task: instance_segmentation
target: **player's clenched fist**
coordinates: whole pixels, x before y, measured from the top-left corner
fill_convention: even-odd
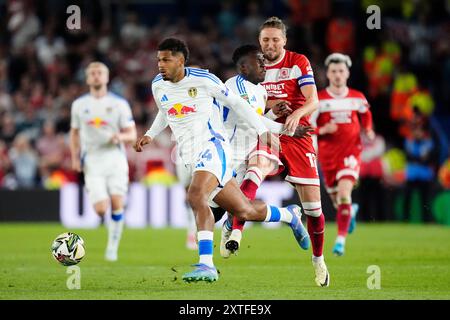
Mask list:
[[[140,137],[133,146],[136,152],[141,152],[143,151],[143,147],[151,142],[152,140],[153,139],[148,136],[144,135],[145,136]]]

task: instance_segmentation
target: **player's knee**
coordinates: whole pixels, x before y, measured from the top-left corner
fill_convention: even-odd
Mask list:
[[[319,217],[322,213],[321,202],[319,201],[317,202],[303,202],[302,204],[304,211],[305,214],[314,217]]]
[[[352,199],[351,198],[351,193],[347,192],[338,192],[337,198],[336,199],[337,205],[344,204],[351,204]]]
[[[251,221],[251,219],[254,215],[255,214],[255,210],[252,205],[248,204],[245,204],[235,209],[235,212],[233,212],[233,215],[242,221]]]
[[[107,209],[107,205],[103,203],[97,203],[99,204],[95,204],[94,207],[96,214],[102,217],[106,214]]]
[[[200,206],[207,206],[207,196],[203,193],[202,193],[200,188],[191,187],[188,191],[187,196],[187,200],[192,209],[194,210]]]

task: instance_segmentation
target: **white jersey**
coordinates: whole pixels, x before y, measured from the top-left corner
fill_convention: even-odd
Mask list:
[[[80,130],[81,156],[86,188],[90,199],[93,204],[107,199],[113,195],[119,195],[124,196],[128,188],[128,165],[125,150],[123,144],[115,145],[110,142],[111,136],[122,129],[134,126],[131,109],[127,101],[116,95],[108,92],[106,95],[100,98],[96,98],[90,94],[85,94],[74,101],[72,105],[71,116],[71,127]]]
[[[100,98],[96,98],[90,94],[86,94],[78,98],[73,102],[71,112],[71,127],[80,130],[81,155],[83,156],[89,153],[120,149],[124,151],[123,143],[118,146],[110,142],[111,136],[116,133],[119,133],[121,129],[129,127],[134,125],[134,121],[132,115],[131,108],[126,100],[112,93],[108,92],[106,95]]]
[[[152,83],[153,96],[159,109],[159,113],[147,134],[152,138],[161,132],[169,124],[177,142],[178,152],[185,164],[195,164],[199,155],[204,149],[208,142],[217,139],[228,145],[228,139],[221,115],[221,104],[226,104],[234,107],[244,105],[244,101],[228,89],[217,77],[206,70],[194,68],[185,68],[185,77],[177,83],[163,80],[161,75],[156,76]],[[267,131],[263,123],[256,117],[249,116],[243,109],[240,115],[247,119],[260,134]]]
[[[232,146],[234,159],[238,162],[245,160],[249,153],[257,147],[258,136],[255,130],[247,123],[238,117],[236,113],[227,106],[223,106],[223,120]],[[252,109],[259,115],[263,115],[265,110],[267,98],[268,95],[266,89],[260,84],[254,84],[247,80],[241,75],[237,75],[227,80],[225,84],[229,89],[240,96],[248,102],[248,106]]]

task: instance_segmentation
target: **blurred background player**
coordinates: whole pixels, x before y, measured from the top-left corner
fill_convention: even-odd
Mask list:
[[[347,86],[347,82],[350,75],[351,60],[348,56],[338,53],[333,53],[326,58],[325,63],[327,70],[327,77],[329,81],[329,86],[318,93],[320,102],[319,107],[313,116],[317,127],[316,131],[318,139],[318,159],[324,178],[327,192],[330,196],[337,211],[337,218],[338,234],[333,249],[333,253],[339,256],[344,255],[345,240],[350,227],[352,213],[356,215],[357,207],[352,205],[352,190],[359,177],[362,148],[360,134],[361,129],[368,139],[373,140],[375,136],[372,126],[372,117],[367,100],[362,93]],[[359,118],[361,118],[361,126]]]
[[[318,108],[317,91],[311,66],[306,56],[284,49],[287,42],[286,27],[278,17],[271,17],[260,26],[259,42],[266,61],[266,76],[263,85],[267,91],[269,100],[283,99],[290,102],[289,107],[294,111],[288,116],[279,117],[277,121],[283,123],[289,131],[295,130],[298,125],[310,126],[309,116]],[[320,192],[320,179],[318,173],[316,161],[316,154],[311,137],[298,138],[282,135],[280,139],[281,147],[281,159],[287,170],[287,175],[285,179],[296,187],[304,212],[307,216],[307,225],[313,249],[312,263],[315,273],[315,281],[318,286],[328,286],[330,279],[323,255],[324,232],[325,220],[322,210]]]
[[[223,110],[223,118],[233,151],[233,162],[232,166],[236,173],[236,178],[241,190],[250,201],[255,199],[257,190],[266,176],[275,175],[282,171],[284,167],[279,159],[279,152],[278,148],[279,140],[278,135],[273,134],[272,139],[278,143],[270,149],[259,145],[257,132],[240,119],[236,113],[224,105]],[[227,80],[225,84],[229,89],[247,101],[249,106],[259,115],[263,115],[266,109],[267,93],[263,86],[258,83],[264,81],[265,73],[264,58],[259,48],[254,45],[245,45],[235,49],[232,58],[239,74]],[[220,248],[221,255],[226,258],[238,250],[242,236],[242,232],[245,222],[233,216],[231,224],[229,219],[224,222]],[[281,101],[272,107],[270,114],[273,118],[289,114],[290,110],[287,102]],[[295,135],[301,136],[312,128],[299,126]],[[303,249],[309,248],[309,237],[305,236],[302,242]],[[280,130],[284,126],[279,124]]]
[[[265,141],[269,141],[268,130],[259,117],[247,106],[247,102],[229,90],[217,77],[205,70],[184,67],[188,57],[188,49],[185,43],[175,38],[168,38],[158,45],[158,68],[160,72],[152,82],[152,93],[159,110],[158,114],[149,131],[136,142],[135,150],[139,152],[169,125],[176,139],[179,153],[192,177],[187,196],[189,202],[196,216],[198,245],[199,249],[199,261],[194,270],[183,275],[183,281],[217,281],[218,274],[213,262],[213,234],[215,219],[208,204],[213,200],[219,206],[243,220],[256,221],[285,222],[290,226],[298,243],[306,232],[301,222],[300,208],[295,205],[284,208],[270,206],[260,201],[249,201],[241,191],[232,175],[230,147],[221,117],[219,101],[233,109],[244,121],[248,121],[260,136],[266,136]]]
[[[83,171],[87,193],[96,213],[100,216],[104,216],[110,204],[112,213],[109,225],[108,240],[105,256],[105,260],[114,261],[118,260],[118,249],[123,227],[124,213],[124,198],[128,189],[128,165],[124,147],[124,143],[133,143],[136,139],[136,130],[130,107],[127,101],[107,91],[107,84],[109,80],[109,71],[105,64],[98,62],[91,62],[86,69],[86,82],[89,87],[89,93],[80,97],[73,102],[71,110],[71,120],[70,143],[72,165],[73,169],[79,172]]]

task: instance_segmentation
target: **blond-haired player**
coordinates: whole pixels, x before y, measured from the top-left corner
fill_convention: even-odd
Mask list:
[[[104,259],[111,261],[116,261],[118,257],[118,249],[123,227],[124,213],[124,198],[128,189],[128,165],[124,147],[124,143],[131,143],[136,140],[136,130],[130,106],[126,100],[108,91],[107,86],[109,79],[109,71],[105,64],[98,62],[91,62],[86,69],[86,81],[90,92],[78,98],[72,103],[71,116],[70,144],[72,163],[72,168],[79,172],[83,171],[88,195],[96,213],[100,216],[104,216],[110,204],[112,213],[109,225],[108,242]]]

